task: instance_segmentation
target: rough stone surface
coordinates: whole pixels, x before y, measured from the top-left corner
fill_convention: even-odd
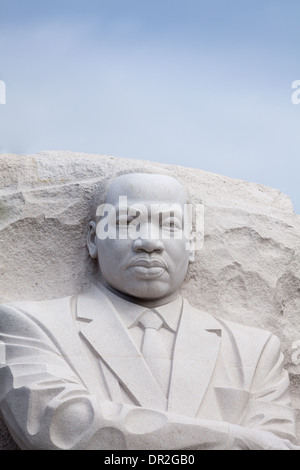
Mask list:
[[[191,267],[183,287],[183,293],[196,306],[220,317],[267,329],[280,337],[285,358],[285,364],[291,375],[293,407],[300,411],[299,366],[292,363],[293,343],[300,340],[300,216],[294,213],[290,199],[275,189],[194,169],[142,161],[67,152],[45,152],[35,155],[0,155],[0,302],[16,300],[40,300],[70,295],[90,284],[95,275],[95,264],[90,260],[86,246],[87,224],[98,204],[108,179],[120,171],[150,171],[168,174],[180,179],[188,188],[193,202],[205,204],[205,236],[204,247],[196,255],[196,261]],[[0,449],[16,449],[4,426],[0,425]]]

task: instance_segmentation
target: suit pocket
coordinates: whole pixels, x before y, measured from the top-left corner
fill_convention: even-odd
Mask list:
[[[215,392],[218,404],[223,420],[229,423],[235,424],[239,424],[245,410],[253,394],[246,390],[232,388],[226,387],[214,387]]]

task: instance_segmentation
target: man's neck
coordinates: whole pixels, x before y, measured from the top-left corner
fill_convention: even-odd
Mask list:
[[[100,285],[112,292],[112,293],[125,300],[131,302],[135,304],[140,305],[146,308],[153,308],[161,306],[169,303],[175,300],[179,296],[179,292],[178,290],[173,293],[169,296],[158,299],[142,299],[131,296],[125,293],[119,291],[115,289],[104,281],[103,279],[100,279]]]

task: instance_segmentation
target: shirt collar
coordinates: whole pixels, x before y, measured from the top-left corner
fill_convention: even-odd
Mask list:
[[[140,318],[147,310],[152,310],[131,302],[120,297],[119,296],[103,286],[101,288],[110,299],[117,311],[123,324],[129,329],[137,325]],[[176,333],[181,315],[182,305],[182,297],[179,296],[169,303],[152,309],[159,314],[166,324],[167,328]]]
[[[154,309],[153,310],[157,311],[163,319],[169,329],[175,333],[177,330],[179,323],[181,315],[182,309],[182,297],[180,296],[179,295],[176,299],[167,304],[161,306]]]

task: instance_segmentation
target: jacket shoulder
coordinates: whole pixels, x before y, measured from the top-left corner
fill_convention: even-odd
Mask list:
[[[246,365],[260,363],[265,371],[270,370],[277,364],[283,365],[283,354],[281,350],[281,344],[280,340],[276,335],[269,331],[264,329],[224,320],[219,320],[223,325],[223,330],[227,338],[227,343],[230,342],[238,353],[241,361]]]
[[[268,340],[272,334],[270,331],[262,328],[256,327],[233,321],[218,317],[215,317],[223,326],[226,329],[235,333],[235,336],[246,336],[253,339],[254,338],[262,340]]]
[[[270,345],[272,350],[277,351],[280,349],[280,342],[277,336],[265,329],[247,325],[237,322],[229,320],[220,316],[213,315],[188,304],[194,316],[197,315],[199,319],[199,323],[202,323],[205,329],[209,329],[220,330],[222,337],[222,342],[225,344],[230,345],[243,356],[251,358],[251,355],[256,356],[257,360],[267,344]]]
[[[66,297],[57,299],[38,301],[27,301],[4,303],[0,304],[0,332],[2,333],[20,336],[26,335],[30,335],[34,337],[41,337],[41,327],[47,319],[50,319],[54,322],[58,315],[62,318],[63,314],[70,311],[71,305],[72,297]]]

